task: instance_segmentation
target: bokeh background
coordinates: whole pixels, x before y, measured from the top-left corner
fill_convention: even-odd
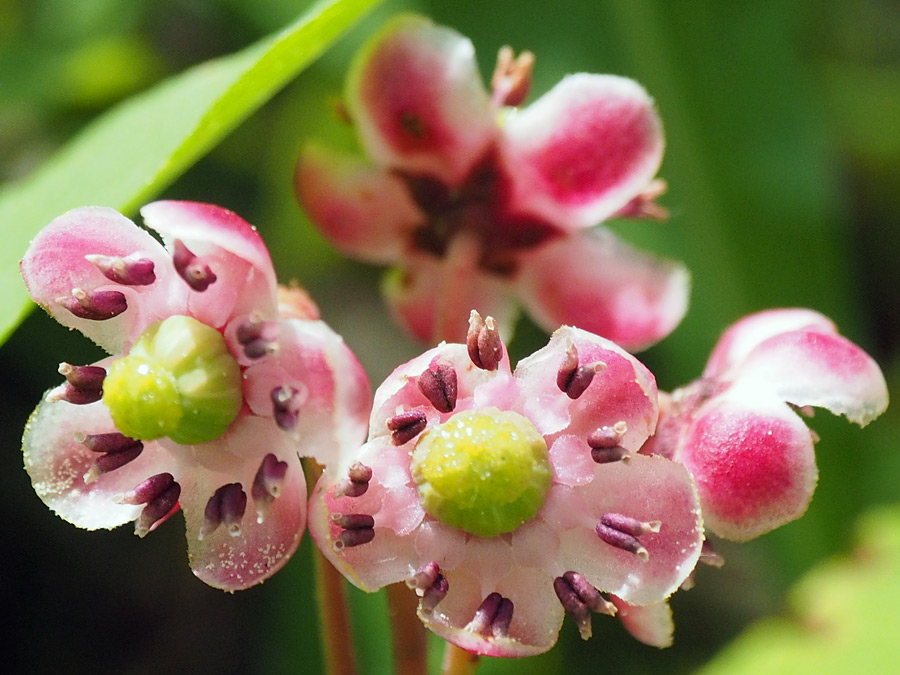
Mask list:
[[[308,137],[351,148],[355,139],[332,112],[348,62],[364,37],[394,13],[415,9],[471,37],[486,79],[501,44],[538,55],[532,99],[571,71],[609,72],[637,78],[655,97],[666,128],[667,154],[661,173],[671,188],[662,201],[672,212],[668,223],[613,223],[619,234],[637,245],[686,262],[693,274],[692,307],[673,336],[642,355],[666,390],[696,378],[720,331],[745,313],[776,306],[808,306],[829,315],[882,364],[893,391],[900,375],[900,6],[893,0],[786,0],[770,1],[664,0],[433,0],[429,3],[388,0],[160,196],[220,203],[257,225],[269,244],[281,280],[297,279],[314,293],[325,318],[355,350],[375,383],[419,349],[389,324],[378,296],[379,270],[340,259],[316,234],[294,202],[290,178],[298,149]],[[0,350],[0,514],[0,606],[6,618],[4,664],[16,673],[216,673],[316,673],[321,670],[313,595],[310,539],[285,569],[261,587],[230,596],[206,587],[189,573],[180,517],[139,541],[126,526],[114,532],[82,532],[56,518],[38,500],[22,467],[19,438],[28,415],[45,389],[58,383],[58,362],[88,363],[100,355],[88,342],[34,311]],[[0,182],[11,184],[40,166],[87,122],[117,102],[201,61],[238,50],[294,19],[311,3],[294,0],[0,0]],[[862,431],[823,412],[814,417],[821,482],[806,517],[747,545],[720,545],[728,564],[721,570],[701,569],[695,589],[675,595],[676,644],[668,650],[649,649],[630,638],[616,621],[595,617],[593,640],[582,643],[570,621],[564,625],[558,647],[547,655],[517,662],[485,660],[482,673],[689,673],[705,666],[756,620],[789,615],[788,588],[822,561],[851,551],[856,517],[873,507],[900,502],[900,412],[896,408]],[[389,673],[390,657],[383,596],[351,593],[361,673]],[[532,352],[547,336],[523,322],[512,346],[514,357]],[[884,603],[900,607],[900,598],[885,596]]]

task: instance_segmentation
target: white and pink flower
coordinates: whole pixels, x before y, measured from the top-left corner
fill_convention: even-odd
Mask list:
[[[641,452],[661,454],[684,464],[693,474],[700,496],[705,526],[717,536],[740,541],[752,539],[800,517],[807,510],[818,479],[814,450],[815,434],[808,428],[801,415],[811,413],[813,407],[821,407],[863,426],[878,417],[888,406],[888,391],[880,368],[863,350],[839,334],[833,323],[819,313],[805,309],[768,310],[743,318],[725,332],[713,351],[701,378],[661,399],[661,415],[657,434]]]
[[[464,320],[471,308],[495,317],[504,329],[511,325],[519,305],[549,333],[561,325],[574,325],[611,339],[631,350],[648,346],[672,332],[686,311],[689,281],[684,267],[637,252],[597,224],[612,217],[659,215],[663,210],[652,204],[662,181],[653,181],[662,159],[664,142],[661,124],[649,95],[634,81],[620,77],[582,73],[569,76],[531,105],[517,110],[529,82],[531,60],[514,60],[502,50],[491,96],[483,86],[469,39],[414,15],[395,19],[363,49],[352,66],[346,89],[346,109],[370,161],[309,146],[299,159],[295,179],[299,200],[315,224],[341,252],[364,261],[395,266],[384,287],[394,315],[414,336],[430,344],[465,339]]]
[[[23,442],[26,468],[41,499],[64,519],[86,529],[111,528],[132,521],[142,537],[181,507],[185,515],[190,563],[196,575],[211,586],[234,591],[261,582],[282,567],[297,548],[306,524],[306,485],[299,457],[307,455],[323,463],[363,441],[370,403],[368,382],[360,365],[340,337],[315,317],[314,307],[299,289],[279,289],[269,254],[255,229],[235,214],[217,206],[183,202],[156,202],[141,209],[147,226],[162,234],[166,247],[115,210],[99,207],[77,208],[56,219],[35,237],[20,266],[31,297],[64,325],[79,330],[113,355],[91,366],[61,365],[66,382],[46,394],[26,426]]]
[[[494,321],[473,314],[466,344],[442,344],[396,369],[376,391],[367,444],[328,469],[316,486],[310,501],[310,532],[325,555],[355,585],[369,592],[403,580],[420,595],[419,616],[429,629],[466,650],[493,656],[522,656],[546,651],[555,643],[565,612],[575,619],[584,638],[591,635],[590,613],[615,614],[614,601],[622,606],[658,605],[686,580],[700,556],[703,533],[695,487],[685,467],[662,457],[649,457],[636,453],[657,425],[657,388],[652,374],[632,356],[608,340],[569,326],[556,330],[547,346],[520,362],[513,373]],[[654,629],[656,607],[645,621],[635,609],[635,630],[649,641],[665,642],[667,628]]]

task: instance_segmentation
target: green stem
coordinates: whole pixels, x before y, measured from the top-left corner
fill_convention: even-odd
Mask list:
[[[480,661],[480,656],[469,652],[458,647],[448,642],[445,648],[444,660],[442,666],[442,675],[473,675],[475,672]]]
[[[427,675],[427,631],[419,619],[416,612],[418,601],[417,596],[402,582],[387,586],[386,591],[392,634],[395,673],[406,675]]]

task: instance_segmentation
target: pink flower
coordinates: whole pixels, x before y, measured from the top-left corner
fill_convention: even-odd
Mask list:
[[[630,349],[644,348],[666,336],[680,321],[686,309],[689,281],[683,266],[657,260],[620,242],[610,231],[591,227],[612,217],[658,215],[662,210],[651,202],[660,191],[661,181],[653,181],[663,154],[663,133],[652,100],[638,84],[626,78],[581,73],[569,76],[527,108],[515,109],[527,90],[531,60],[512,61],[509,51],[502,51],[491,97],[480,80],[471,42],[455,32],[411,15],[394,20],[361,51],[352,67],[346,89],[346,109],[372,162],[310,146],[301,155],[295,176],[298,199],[326,238],[346,255],[366,261],[395,266],[384,288],[394,315],[414,336],[428,343],[464,340],[463,319],[472,308],[495,317],[504,329],[514,320],[518,303],[548,333],[567,323],[600,334]]]
[[[546,651],[555,643],[565,612],[571,613],[584,637],[591,635],[590,612],[614,614],[616,609],[600,590],[634,606],[660,603],[686,579],[699,557],[703,536],[695,490],[685,467],[666,459],[635,454],[656,425],[657,411],[655,379],[643,365],[612,342],[575,328],[561,327],[544,348],[520,362],[513,373],[492,319],[482,322],[475,311],[466,344],[442,344],[396,369],[376,391],[368,441],[357,453],[346,455],[319,480],[310,501],[310,532],[324,554],[357,586],[369,592],[403,580],[420,595],[419,616],[432,631],[465,649],[492,656],[522,656]]]
[[[190,562],[196,575],[211,586],[234,591],[261,582],[283,566],[298,546],[306,523],[306,485],[298,455],[310,456],[323,463],[334,459],[342,448],[362,442],[369,408],[369,384],[360,366],[341,338],[309,312],[312,305],[298,288],[279,291],[269,254],[255,229],[235,214],[217,206],[182,202],[156,202],[141,209],[147,225],[162,235],[167,248],[113,209],[94,207],[75,209],[54,220],[34,239],[20,267],[30,295],[62,324],[79,330],[113,355],[92,366],[61,365],[66,382],[47,393],[27,424],[23,441],[26,468],[41,499],[64,519],[86,529],[112,528],[134,520],[137,535],[144,536],[181,507],[186,521]]]
[[[811,407],[821,407],[863,426],[883,413],[889,400],[885,381],[879,367],[864,351],[838,334],[833,322],[812,310],[784,309],[761,312],[744,318],[729,328],[718,342],[700,379],[674,392],[662,405],[659,430],[642,452],[658,453],[683,463],[693,474],[700,496],[705,526],[713,533],[734,540],[749,540],[800,517],[808,507],[817,481],[814,447],[815,436],[798,413],[811,414]]]

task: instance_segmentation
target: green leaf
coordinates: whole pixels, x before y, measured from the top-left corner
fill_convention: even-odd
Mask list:
[[[84,205],[106,205],[130,214],[166,187],[315,59],[378,0],[333,0],[317,4],[286,29],[237,53],[202,64],[120,104],[98,118],[31,177],[0,192],[0,228],[3,234],[0,268],[0,345],[33,307],[18,273],[18,263],[32,237],[55,217],[72,208]]]
[[[900,623],[900,508],[871,511],[861,520],[859,544],[852,557],[823,564],[807,575],[793,591],[791,596],[792,618],[772,618],[758,622],[700,672],[704,675],[755,673],[785,673],[818,675],[822,673],[881,672],[890,664],[896,664],[897,650],[896,628]]]

